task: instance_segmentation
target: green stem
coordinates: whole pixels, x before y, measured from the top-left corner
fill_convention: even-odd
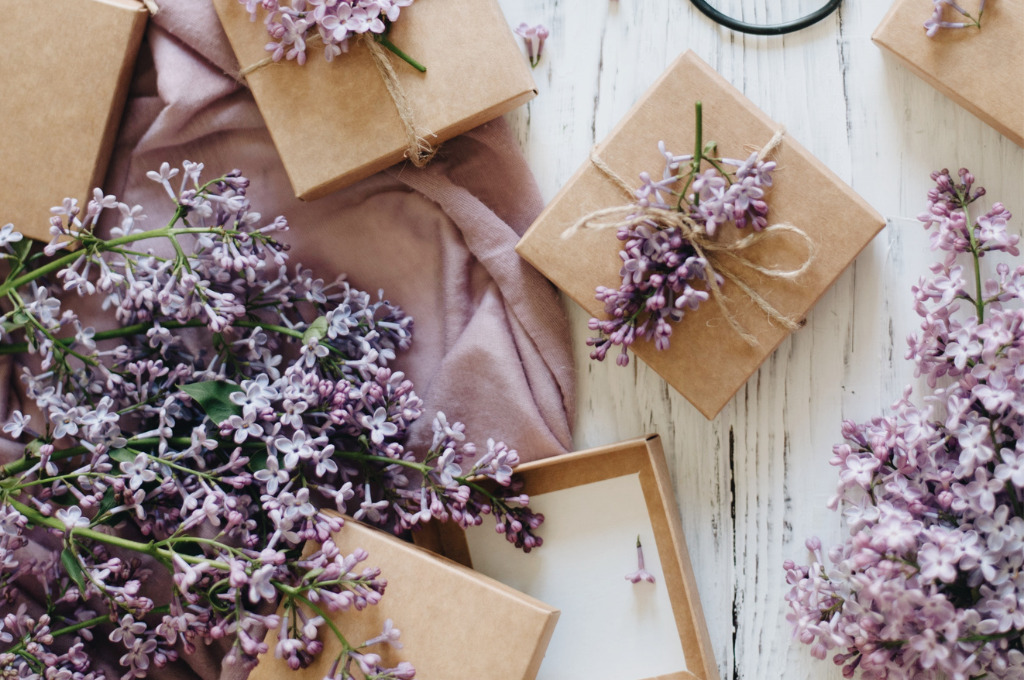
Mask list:
[[[695,146],[694,157],[692,161],[694,173],[699,173],[700,163],[703,157],[702,122],[702,101],[695,101]]]
[[[84,527],[76,527],[70,530],[71,536],[84,538],[104,543],[113,546],[151,556],[165,562],[169,562],[175,556],[190,564],[208,564],[217,569],[224,570],[230,570],[230,565],[204,557],[186,554],[179,554],[171,550],[159,548],[154,542],[144,543],[122,538]],[[16,500],[8,498],[7,502],[19,512],[35,524],[63,531],[67,530],[65,524],[54,517],[46,517],[34,509]]]
[[[396,46],[386,35],[379,34],[375,36],[376,41],[414,68],[422,73],[426,72],[427,68]]]
[[[424,474],[428,473],[432,468],[426,464],[415,461],[400,459],[394,459],[376,455],[350,451],[337,452],[336,450],[335,455],[344,457],[353,460],[387,465],[394,464],[414,469]]]
[[[59,639],[61,636],[110,621],[110,615],[101,615],[88,620],[82,621],[54,631],[50,633],[55,639]],[[18,654],[25,648],[26,644],[24,639],[9,649],[2,653]]]
[[[0,467],[0,479],[6,478],[24,471],[31,467],[35,462],[34,458],[24,457]],[[76,446],[54,451],[50,456],[51,460],[58,461],[91,452],[85,446]],[[160,443],[161,439],[157,437],[147,437],[127,440],[126,447],[155,445]],[[192,444],[191,438],[185,437],[176,437],[165,440],[169,443],[180,445]]]
[[[702,105],[702,101],[695,101],[695,147],[693,157],[690,163],[691,170],[685,186],[679,196],[676,209],[682,211],[682,207],[683,203],[686,199],[686,194],[693,180],[700,172],[700,165],[703,158]],[[694,201],[694,206],[699,206],[699,196],[695,194]]]
[[[301,595],[298,591],[283,584],[275,582],[278,589],[285,593],[291,598],[300,602],[308,607],[325,621],[342,645],[345,653],[346,654],[354,649],[348,642],[346,638],[334,622],[328,613],[324,612],[320,607],[305,597]]]

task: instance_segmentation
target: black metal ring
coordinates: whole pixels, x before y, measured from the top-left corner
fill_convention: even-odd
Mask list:
[[[736,20],[724,14],[710,5],[704,0],[691,0],[692,4],[705,15],[717,23],[733,30],[754,35],[780,35],[790,33],[810,26],[822,20],[834,12],[840,5],[843,0],[829,0],[826,5],[802,18],[789,22],[772,25],[764,25],[750,24]]]

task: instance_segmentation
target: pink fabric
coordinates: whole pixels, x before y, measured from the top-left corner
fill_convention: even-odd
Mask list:
[[[144,176],[165,161],[175,164],[187,159],[204,163],[209,174],[238,168],[253,181],[249,192],[255,206],[266,216],[284,214],[291,224],[292,262],[307,265],[327,280],[345,271],[355,286],[371,291],[381,289],[415,318],[414,346],[397,364],[412,378],[429,414],[437,410],[466,423],[471,439],[503,438],[528,460],[563,452],[571,445],[570,426],[575,393],[564,313],[552,286],[513,252],[514,244],[542,207],[535,183],[506,125],[499,119],[444,145],[438,157],[424,171],[405,164],[309,204],[296,200],[250,93],[225,74],[239,69],[209,2],[179,0],[163,4],[147,32],[154,65],[148,67],[145,44],[106,188],[124,200],[143,204],[154,227],[173,212],[160,187]],[[423,419],[413,441],[421,441],[430,418]]]
[[[328,280],[345,271],[355,286],[371,291],[379,289],[416,318],[413,347],[396,364],[411,377],[425,403],[425,414],[413,436],[413,446],[428,438],[431,415],[438,410],[466,423],[469,438],[482,443],[489,437],[505,440],[527,461],[563,452],[569,448],[575,382],[563,310],[552,286],[513,252],[514,244],[542,207],[536,185],[506,125],[499,119],[447,144],[425,171],[402,165],[310,204],[296,200],[252,96],[225,73],[238,72],[236,62],[210,3],[204,0],[167,1],[149,26],[105,188],[126,202],[144,204],[151,226],[162,226],[174,211],[162,189],[144,176],[165,161],[175,165],[186,159],[205,163],[207,176],[239,167],[251,180],[250,197],[265,217],[284,213],[291,225],[292,264],[303,263]],[[216,678],[224,649],[203,649],[153,676]],[[9,390],[0,396],[1,417],[19,405]],[[0,441],[0,459],[20,457],[20,446]],[[97,651],[96,660],[119,676],[116,657]],[[10,362],[0,364],[0,378],[13,385]],[[221,677],[239,677],[238,669],[226,669]],[[109,327],[109,320],[96,318],[96,327]]]

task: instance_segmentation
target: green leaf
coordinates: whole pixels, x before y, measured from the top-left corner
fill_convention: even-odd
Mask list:
[[[262,448],[247,452],[249,459],[248,468],[255,472],[266,468],[266,463],[268,456],[268,452],[266,448]]]
[[[80,591],[84,592],[85,588],[84,573],[77,557],[69,546],[63,550],[61,554],[61,562],[70,577],[78,587]]]
[[[108,456],[113,460],[117,462],[130,462],[134,461],[138,453],[137,451],[125,448],[119,448],[117,449],[113,449],[108,452]]]
[[[3,322],[2,326],[5,333],[10,334],[25,327],[25,325],[30,321],[30,317],[27,314],[20,310],[15,310],[7,320]]]
[[[232,415],[241,415],[242,411],[241,407],[230,400],[232,394],[243,391],[236,384],[225,381],[209,381],[205,382],[195,383],[182,386],[182,390],[189,394],[218,426]]]
[[[328,328],[328,323],[326,317],[322,316],[312,322],[307,328],[302,337],[302,343],[307,344],[313,339],[320,340],[326,335]]]
[[[108,487],[103,496],[97,510],[97,517],[101,517],[103,516],[117,505],[117,501],[116,494],[113,487]]]
[[[33,245],[33,240],[24,237],[22,240],[11,244],[18,261],[25,261],[31,250]]]

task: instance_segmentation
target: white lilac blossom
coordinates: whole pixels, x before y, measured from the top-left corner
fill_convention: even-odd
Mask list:
[[[972,223],[968,207],[984,194],[968,171],[960,169],[958,182],[945,170],[932,174],[937,186],[928,192],[928,209],[919,218],[931,232],[932,247],[946,254],[913,289],[916,311],[923,319],[920,333],[909,338],[908,354],[932,391],[915,405],[908,390],[888,414],[864,423],[843,422],[844,443],[836,445],[831,463],[839,468],[838,491],[830,506],[842,506],[851,535],[824,556],[819,539],[806,541],[813,559],[808,566],[785,562],[791,622],[796,636],[818,659],[832,655],[846,677],[893,680],[929,677],[1013,679],[1024,678],[1024,308],[1024,266],[995,265],[995,277],[983,283],[980,260],[997,252],[1019,257],[1018,237],[1005,231],[1010,214],[999,202]],[[970,254],[975,275],[966,277],[957,259]]]
[[[531,67],[536,67],[541,59],[543,48],[546,40],[550,34],[549,30],[542,24],[531,26],[524,22],[515,28],[515,33],[520,36],[523,40],[527,49],[527,54]]]
[[[391,24],[398,20],[402,8],[410,6],[414,0],[239,0],[250,14],[250,18],[254,23],[263,13],[262,20],[271,39],[264,47],[273,61],[294,60],[301,65],[305,64],[310,44],[322,44],[324,59],[329,62],[339,55],[348,52],[350,39],[367,34],[419,70],[426,70],[388,40],[387,33]]]
[[[935,37],[941,28],[954,29],[972,27],[981,29],[981,21],[985,6],[985,0],[980,0],[976,16],[974,16],[953,0],[933,0],[933,15],[923,24],[928,37]],[[949,21],[944,18],[947,6],[952,11],[960,15],[963,19],[955,21]]]
[[[386,584],[363,550],[342,554],[330,537],[344,526],[338,510],[400,534],[434,519],[477,525],[489,514],[510,542],[528,551],[542,542],[533,534],[544,518],[532,512],[511,469],[519,462],[516,452],[491,439],[478,460],[461,424],[436,414],[430,449],[414,453],[404,445],[410,426],[424,415],[412,383],[390,363],[412,340],[412,320],[394,304],[352,287],[343,276],[327,283],[302,266],[290,267],[285,246],[274,239],[289,226],[282,217],[266,221],[249,207],[248,181],[236,171],[203,182],[201,165],[187,162],[181,170],[165,165],[149,174],[175,203],[174,217],[166,227],[142,231],[143,210],[97,192],[84,211],[71,199],[53,212],[54,241],[43,252],[12,230],[0,231],[0,252],[9,273],[0,284],[0,324],[5,329],[0,353],[34,355],[22,368],[27,397],[41,416],[15,411],[3,431],[25,443],[24,456],[0,468],[0,672],[4,677],[98,679],[86,649],[96,626],[120,622],[107,639],[118,646],[124,679],[142,676],[215,639],[234,640],[228,661],[250,667],[267,648],[260,630],[278,629],[277,653],[294,669],[306,665],[324,646],[320,636],[338,634],[341,645],[329,678],[352,680],[354,672],[379,680],[411,679],[416,671],[407,662],[390,669],[366,645],[398,642],[392,623],[373,641],[344,640],[328,619],[379,602]],[[106,331],[86,328],[63,300],[70,295],[97,296],[110,316]],[[94,232],[103,213],[118,223],[108,241]],[[163,588],[142,587],[159,571],[169,572]],[[40,606],[30,612],[23,599],[31,591]],[[28,531],[45,540],[27,548]],[[78,248],[65,252],[68,237],[76,238]],[[281,601],[281,616],[265,613]],[[163,256],[153,246],[170,243]]]
[[[709,285],[722,286],[721,276],[709,283],[708,262],[696,249],[680,227],[661,224],[652,219],[633,220],[618,229],[617,238],[624,243],[618,255],[623,261],[620,286],[615,289],[601,286],[596,289],[596,299],[604,303],[605,319],[592,318],[587,326],[598,334],[586,342],[594,348],[589,357],[601,362],[614,345],[622,348],[615,361],[624,367],[629,362],[628,349],[637,340],[653,341],[657,350],[669,348],[674,324],[710,297]],[[740,229],[748,227],[758,232],[767,226],[768,203],[764,200],[765,188],[771,186],[775,162],[761,160],[755,152],[745,160],[714,157],[716,143],[702,141],[701,103],[696,103],[696,151],[690,155],[673,155],[661,141],[658,148],[665,161],[661,179],[655,180],[646,172],[640,173],[641,185],[635,192],[635,215],[642,216],[649,210],[681,213],[706,236],[713,237],[719,226],[730,223]],[[710,167],[702,170],[705,161]]]

